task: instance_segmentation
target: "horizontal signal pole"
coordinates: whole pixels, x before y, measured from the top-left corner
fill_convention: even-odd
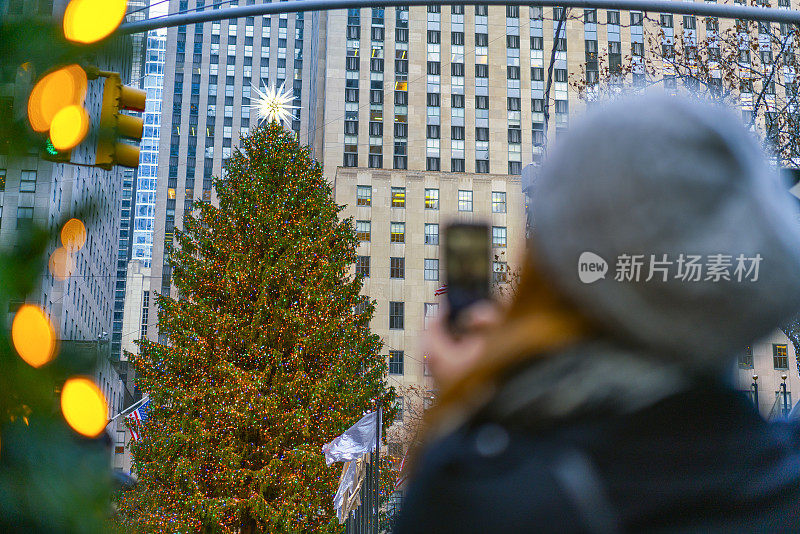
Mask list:
[[[154,29],[229,19],[286,13],[379,7],[444,5],[509,5],[598,9],[671,13],[712,17],[800,24],[800,11],[794,10],[711,3],[662,0],[538,0],[534,2],[527,0],[291,0],[270,3],[214,9],[207,8],[203,11],[169,15],[123,24],[117,30],[116,34],[128,34],[139,33]]]

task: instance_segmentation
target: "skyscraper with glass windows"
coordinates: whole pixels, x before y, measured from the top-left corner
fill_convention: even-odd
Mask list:
[[[145,125],[140,146],[140,164],[138,169],[131,257],[142,262],[143,266],[150,267],[152,255],[154,222],[158,175],[158,158],[162,104],[162,95],[166,42],[166,30],[150,32],[147,38],[147,46],[143,87],[147,94],[146,108],[143,115]]]
[[[134,206],[138,181],[137,177],[138,169],[122,169],[122,176],[121,201],[119,231],[117,242],[117,258],[115,288],[114,311],[111,338],[111,346],[112,356],[118,361],[121,357],[121,342],[127,271],[127,265],[131,258],[132,246],[132,236],[134,224],[135,211]],[[131,63],[129,77],[131,85],[142,88],[144,81],[143,72],[145,65],[146,34],[135,34],[130,37],[130,42],[132,46]],[[126,20],[130,22],[147,18],[150,0],[130,0],[128,4]]]

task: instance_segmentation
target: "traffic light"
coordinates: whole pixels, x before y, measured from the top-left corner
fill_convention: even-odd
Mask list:
[[[146,92],[122,85],[119,73],[103,73],[106,77],[103,98],[96,153],[95,166],[109,170],[116,165],[133,168],[137,167],[139,163],[139,148],[130,144],[121,142],[119,138],[127,138],[137,141],[141,140],[143,132],[143,120],[119,112],[124,109],[139,111],[145,111]]]
[[[140,141],[143,133],[143,120],[119,112],[124,109],[144,111],[146,98],[144,91],[124,86],[118,73],[101,71],[94,67],[84,67],[74,64],[53,70],[38,80],[31,92],[28,103],[28,118],[33,130],[47,135],[41,150],[42,159],[59,163],[70,163],[71,151],[87,138],[91,129],[95,130],[97,137],[95,161],[94,166],[109,170],[116,165],[134,168],[139,164],[139,147],[119,141],[124,138]],[[89,81],[105,78],[102,106],[99,124],[92,125],[92,121],[84,106]]]

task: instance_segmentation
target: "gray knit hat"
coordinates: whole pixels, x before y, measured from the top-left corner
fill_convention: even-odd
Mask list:
[[[733,353],[772,330],[800,308],[800,235],[793,203],[766,164],[757,143],[732,114],[709,104],[656,94],[625,98],[589,113],[558,141],[532,186],[533,248],[537,263],[552,277],[557,287],[615,337],[658,356],[683,359],[695,367],[719,367]],[[603,278],[603,261],[608,270]]]

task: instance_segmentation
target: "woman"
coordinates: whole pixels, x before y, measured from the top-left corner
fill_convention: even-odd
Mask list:
[[[750,402],[726,383],[732,356],[800,309],[800,230],[787,195],[768,171],[757,146],[734,117],[709,105],[662,96],[624,99],[590,114],[556,146],[533,186],[533,235],[517,296],[499,323],[486,308],[473,310],[474,334],[456,340],[441,327],[434,328],[428,341],[429,365],[440,386],[439,406],[431,411],[426,443],[415,460],[414,474],[395,533],[594,532],[719,532],[800,531],[800,435],[794,425],[769,425],[757,415]]]

